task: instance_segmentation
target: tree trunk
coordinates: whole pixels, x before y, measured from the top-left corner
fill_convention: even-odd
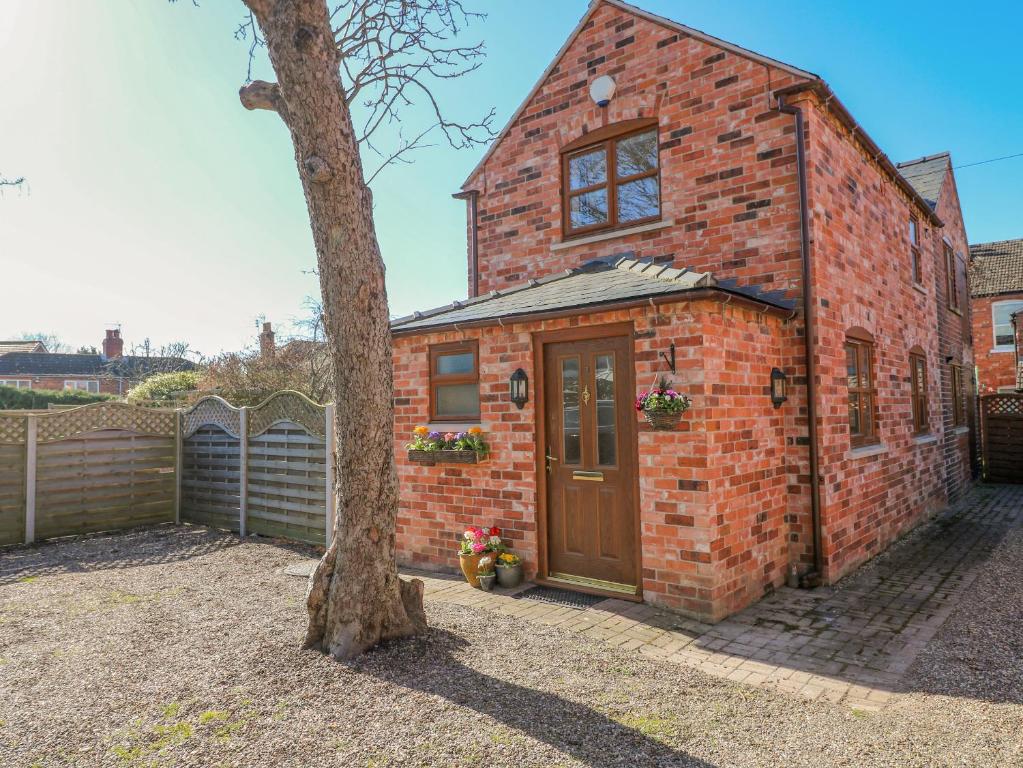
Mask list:
[[[274,109],[290,128],[316,249],[328,346],[334,370],[335,427],[337,462],[337,513],[333,541],[310,579],[307,596],[309,621],[304,644],[343,659],[357,655],[384,640],[426,631],[422,581],[399,579],[395,558],[395,527],[398,498],[398,484],[393,449],[393,392],[391,343],[383,264],[373,224],[371,192],[365,183],[358,147],[338,70],[339,60],[325,0],[245,0],[262,29],[278,84],[254,83],[242,88],[241,99],[245,107]]]

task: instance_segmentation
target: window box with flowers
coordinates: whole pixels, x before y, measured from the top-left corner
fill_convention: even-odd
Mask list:
[[[473,427],[466,431],[455,433],[442,433],[430,430],[424,426],[417,426],[413,431],[413,439],[406,447],[408,451],[408,460],[413,463],[428,465],[444,463],[478,464],[486,459],[489,449],[483,437],[482,430],[478,427]]]

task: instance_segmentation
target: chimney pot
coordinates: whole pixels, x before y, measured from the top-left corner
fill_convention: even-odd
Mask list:
[[[119,329],[107,329],[102,345],[102,352],[104,359],[110,360],[121,358],[123,354],[123,342]]]

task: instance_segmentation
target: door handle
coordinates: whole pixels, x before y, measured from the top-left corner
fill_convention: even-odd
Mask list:
[[[549,474],[552,470],[552,462],[558,461],[558,459],[550,454],[549,449],[545,454],[546,464],[546,469]]]
[[[603,472],[595,471],[574,471],[572,477],[573,480],[579,480],[595,482],[604,482],[604,476]]]

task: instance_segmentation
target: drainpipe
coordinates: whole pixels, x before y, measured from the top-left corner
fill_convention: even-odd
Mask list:
[[[800,581],[801,586],[811,587],[816,586],[821,582],[823,571],[822,539],[817,416],[817,395],[815,351],[815,323],[814,298],[810,257],[810,238],[803,110],[799,107],[786,104],[783,96],[779,95],[777,101],[779,112],[795,116],[797,167],[800,213],[800,243],[802,291],[805,333],[805,360],[807,391],[807,402],[811,503],[811,519],[813,539],[813,571],[803,575]]]
[[[452,194],[453,199],[465,200],[468,202],[470,227],[469,246],[469,255],[471,274],[470,297],[476,297],[479,292],[478,261],[478,190],[468,190]]]

